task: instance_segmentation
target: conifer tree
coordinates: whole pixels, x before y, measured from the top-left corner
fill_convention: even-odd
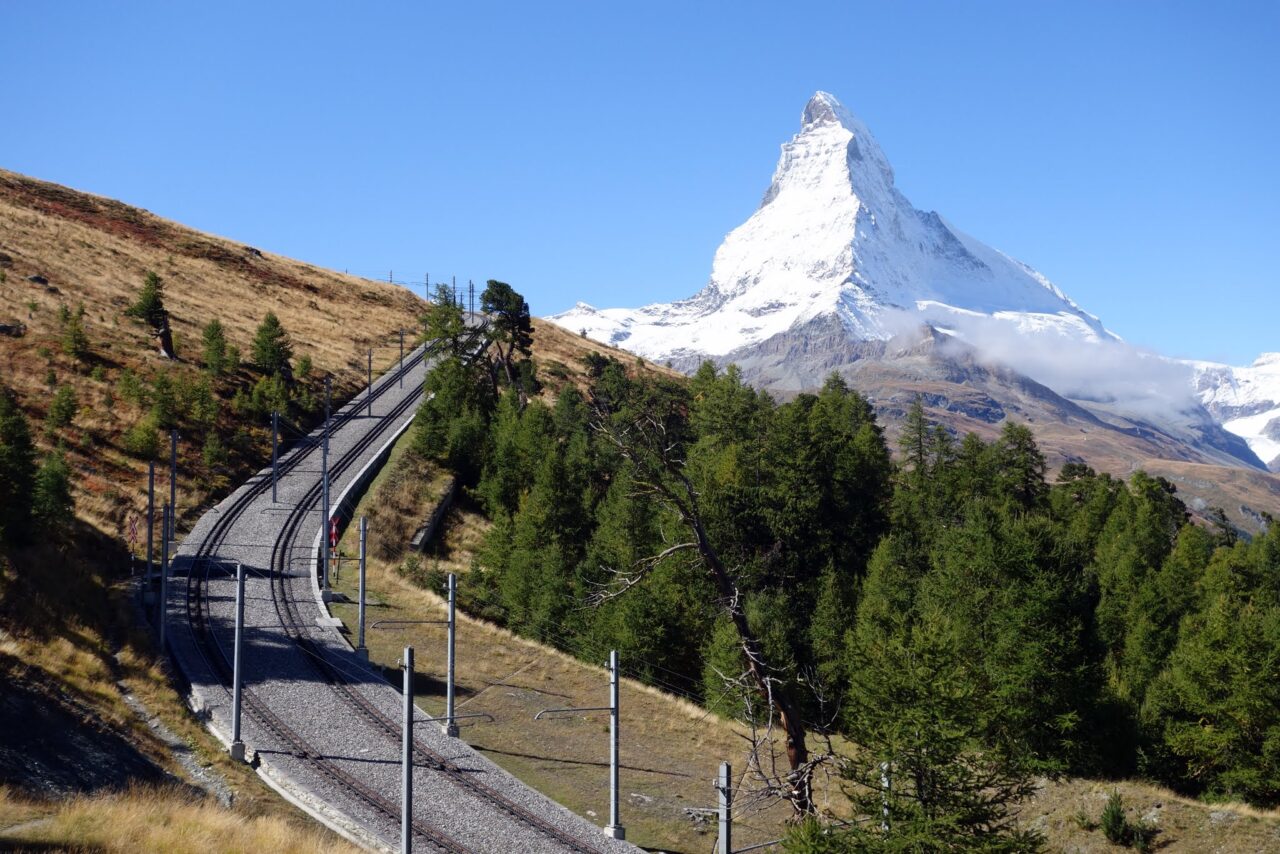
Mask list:
[[[84,327],[85,306],[81,301],[74,312],[68,311],[64,305],[60,314],[61,329],[60,338],[61,348],[65,354],[75,359],[82,361],[88,357],[90,349],[90,343]]]
[[[256,331],[251,353],[255,367],[267,376],[278,375],[290,386],[293,381],[291,362],[293,349],[287,333],[274,312],[268,312]]]
[[[71,425],[79,409],[79,404],[74,389],[68,385],[60,385],[53,394],[46,417],[45,424],[46,434],[51,435]]]
[[[517,385],[517,362],[530,356],[533,332],[528,304],[509,284],[489,279],[481,296],[481,309],[488,317],[490,337],[493,343],[497,362],[504,372],[508,385]]]
[[[71,492],[71,471],[62,452],[55,452],[46,457],[36,474],[31,502],[33,514],[45,529],[51,532],[61,531],[69,524],[73,516],[73,500]]]
[[[1045,482],[1046,463],[1043,454],[1039,451],[1030,428],[1007,420],[1000,437],[991,448],[991,459],[995,481],[994,485],[1000,494],[1024,509],[1033,509],[1048,494]]]
[[[164,303],[164,287],[161,278],[153,271],[147,271],[143,285],[134,303],[127,308],[126,314],[144,321],[149,327],[157,340],[158,348],[163,356],[171,359],[175,358],[169,315]]]
[[[992,743],[985,727],[996,699],[980,688],[981,680],[969,668],[969,652],[952,629],[947,612],[906,610],[880,597],[893,593],[894,582],[880,574],[895,567],[882,562],[867,579],[851,654],[853,679],[846,718],[845,734],[860,748],[848,757],[846,771],[857,813],[874,818],[831,833],[839,851],[1037,851],[1042,846],[1038,835],[1018,829],[1015,819],[1016,805],[1036,792],[1035,778],[1021,745],[1009,738]]]
[[[1160,734],[1160,752],[1153,764],[1182,788],[1223,798],[1243,799],[1267,807],[1280,802],[1280,529],[1273,523],[1265,534],[1248,543],[1218,550],[1201,579],[1202,604],[1182,621],[1176,646],[1166,667],[1150,687],[1142,714],[1147,726]]]
[[[440,283],[437,287],[436,296],[429,303],[421,318],[426,340],[441,352],[460,359],[464,354],[464,349],[468,334],[468,328],[465,322],[462,307],[454,301],[452,293],[447,285]]]
[[[202,355],[205,368],[213,377],[219,377],[230,367],[228,363],[227,342],[224,329],[219,319],[213,317],[204,328],[202,334]]]
[[[0,385],[0,543],[11,543],[26,539],[31,511],[31,497],[35,476],[34,449],[27,421],[10,390]]]

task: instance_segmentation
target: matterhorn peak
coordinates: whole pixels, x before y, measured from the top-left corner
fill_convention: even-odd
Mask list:
[[[853,117],[836,97],[827,92],[817,91],[806,105],[802,118],[803,126],[808,126],[823,123],[832,123],[843,124],[843,119]]]
[[[1090,339],[1110,336],[1096,319],[1080,310],[1038,273],[955,229],[937,214],[917,211],[895,186],[891,165],[867,126],[830,93],[818,90],[805,105],[800,131],[783,145],[769,188],[755,213],[725,238],[715,255],[709,282],[695,298],[632,310],[575,308],[551,319],[651,358],[692,363],[703,357],[725,357],[812,323],[838,322],[853,340],[885,340],[925,324],[961,338],[974,338],[991,325]]]

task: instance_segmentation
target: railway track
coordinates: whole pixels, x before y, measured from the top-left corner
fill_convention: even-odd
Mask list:
[[[282,529],[273,549],[272,564],[272,595],[281,624],[292,639],[308,653],[307,658],[314,672],[393,744],[398,744],[401,736],[401,724],[384,713],[352,686],[347,676],[330,662],[325,652],[308,635],[309,626],[303,617],[286,581],[291,544],[299,535],[299,530],[307,514],[307,508],[319,498],[320,486],[316,485],[306,494]],[[421,757],[452,784],[498,808],[512,818],[572,851],[582,854],[599,854],[598,850],[565,833],[490,787],[470,778],[468,773],[415,737],[413,743],[415,757]],[[358,459],[358,452],[347,459]]]
[[[212,630],[209,609],[209,598],[205,593],[210,573],[226,565],[213,557],[238,519],[251,504],[265,493],[268,481],[264,478],[243,494],[221,515],[195,555],[187,578],[186,609],[197,643],[206,663],[230,693],[233,674],[229,653]],[[257,692],[245,686],[242,690],[242,702],[245,710],[259,725],[272,734],[298,758],[306,762],[317,774],[338,786],[352,792],[362,801],[392,822],[400,821],[400,806],[327,758],[270,708]],[[470,849],[441,830],[414,820],[412,825],[415,835],[435,850],[460,854],[470,854]],[[280,466],[280,474],[287,474],[303,461],[310,452],[299,449]],[[398,418],[417,402],[420,391],[398,404],[386,418]],[[424,358],[420,351],[392,377],[396,380],[400,373],[410,371]],[[358,411],[356,407],[339,415],[334,426],[342,426],[355,417]],[[344,456],[348,461],[369,445],[365,443]],[[390,385],[388,381],[373,393],[377,400]],[[368,435],[376,438],[382,431],[372,431]],[[293,516],[304,517],[306,512],[297,513]]]
[[[310,626],[290,589],[290,556],[297,548],[308,515],[320,498],[321,483],[312,485],[290,511],[273,545],[268,574],[271,597],[282,630],[303,655],[314,677],[332,690],[342,703],[391,745],[399,745],[402,726],[363,694],[324,648],[310,636]],[[232,677],[230,653],[213,630],[207,591],[209,578],[227,565],[214,557],[239,518],[269,487],[269,476],[260,478],[221,514],[193,556],[187,580],[186,611],[198,649],[211,673],[229,694]],[[280,717],[258,693],[246,687],[241,691],[244,710],[256,724],[273,735],[286,750],[331,784],[346,790],[393,825],[399,822],[401,807],[315,749],[302,734]],[[573,836],[481,781],[415,736],[413,743],[415,762],[430,768],[467,797],[477,799],[563,850],[585,854],[600,854],[601,849]],[[382,424],[361,437],[334,460],[330,468],[331,480],[340,477],[385,435],[387,425],[398,423],[422,396],[420,385],[381,418]],[[416,839],[439,851],[466,852],[473,850],[443,830],[414,819],[412,826]],[[412,371],[426,356],[420,349],[402,368],[373,390],[375,401],[394,385],[400,373]],[[300,448],[281,463],[281,474],[292,471],[311,454],[311,449]],[[340,428],[359,415],[364,399],[334,417],[332,429]]]

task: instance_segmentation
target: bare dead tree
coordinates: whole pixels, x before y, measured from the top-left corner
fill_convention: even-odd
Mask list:
[[[815,813],[811,784],[815,768],[827,761],[828,755],[811,756],[806,740],[806,728],[787,682],[766,662],[761,643],[749,626],[738,572],[727,566],[707,531],[698,493],[686,474],[683,453],[683,414],[672,400],[656,397],[628,410],[625,415],[615,414],[605,402],[594,401],[593,427],[632,465],[633,483],[638,492],[653,496],[673,511],[691,536],[639,561],[628,570],[613,572],[613,577],[594,597],[597,603],[612,598],[642,582],[656,566],[678,554],[694,552],[717,590],[719,603],[736,630],[746,670],[737,678],[752,689],[743,695],[755,697],[756,708],[749,710],[748,721],[763,722],[754,732],[750,763],[765,795],[789,800],[797,817]],[[772,729],[775,719],[782,732],[787,766],[786,774],[778,772]]]

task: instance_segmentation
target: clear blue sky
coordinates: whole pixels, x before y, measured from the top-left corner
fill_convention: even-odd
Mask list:
[[[1123,337],[1166,353],[1246,363],[1262,350],[1280,350],[1280,215],[1280,3],[1065,2],[601,3],[76,3],[0,1],[0,166],[124,200],[185,223],[318,264],[377,276],[503,278],[525,293],[536,315],[553,313],[581,298],[602,307],[690,296],[705,283],[718,242],[753,212],[807,98],[818,88],[833,92],[870,126],[895,166],[900,187],[914,203],[1036,267]]]

